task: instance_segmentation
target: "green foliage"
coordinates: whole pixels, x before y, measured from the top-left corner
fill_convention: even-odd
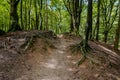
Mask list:
[[[70,28],[70,16],[63,2],[63,0],[42,0],[42,10],[40,9],[41,7],[41,0],[36,0],[37,14],[38,22],[37,22],[39,26],[38,25],[38,29],[40,29],[40,14],[39,14],[41,11],[42,15],[42,22],[43,30],[47,29],[46,28],[46,21],[48,25],[47,26],[48,30],[52,30],[56,33],[59,34],[65,32],[69,32]],[[108,38],[108,42],[110,43],[113,42],[115,34],[115,30],[117,26],[118,18],[118,13],[116,17],[115,18],[116,10],[117,8],[118,10],[118,1],[120,0],[103,0],[101,1],[101,5],[100,12],[101,10],[100,17],[100,31],[99,36],[100,40],[103,40],[104,36],[104,31],[107,29],[111,28],[109,32]],[[31,0],[31,4],[30,5],[30,0],[21,0],[23,1],[22,8],[22,14],[23,26],[20,27],[24,30],[31,30],[35,29],[36,25],[35,26],[36,21],[36,17],[35,8],[34,0]],[[0,29],[5,31],[7,32],[9,28],[10,18],[9,13],[10,15],[10,6],[7,0],[0,0]],[[81,22],[79,30],[80,36],[81,34],[84,38],[84,33],[86,24],[87,14],[87,0],[82,0],[84,1],[83,5],[83,9],[81,14]],[[110,8],[111,2],[115,2],[113,6],[113,8],[110,16],[107,15],[107,21],[110,17],[111,18],[109,22],[107,27],[105,27],[104,16],[105,5],[108,13],[110,10]],[[97,3],[99,3],[95,0],[94,2],[93,0],[93,29],[95,28],[97,17]],[[21,17],[20,10],[20,2],[18,6],[19,24],[21,23],[20,15]],[[111,23],[115,16],[114,24],[110,25]],[[30,24],[29,21],[29,10],[30,12]],[[46,16],[47,14],[47,19],[45,18]],[[64,0],[66,1],[68,0]]]
[[[0,29],[3,30],[7,31],[8,30],[9,22],[9,6],[6,0],[2,0],[1,2],[0,0]]]

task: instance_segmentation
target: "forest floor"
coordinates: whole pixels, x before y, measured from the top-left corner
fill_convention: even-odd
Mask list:
[[[77,64],[80,59],[82,56],[80,52],[77,52],[80,54],[75,54],[70,50],[70,46],[73,44],[79,43],[82,39],[80,37],[69,34],[63,34],[56,36],[53,32],[49,31],[27,31],[29,32],[23,31],[25,32],[17,32],[9,33],[5,35],[0,37],[0,80],[120,80],[120,55],[118,55],[120,51],[115,51],[109,46],[102,43],[93,41],[89,41],[89,45],[91,46],[92,50],[87,54],[87,58],[82,64],[78,66]]]

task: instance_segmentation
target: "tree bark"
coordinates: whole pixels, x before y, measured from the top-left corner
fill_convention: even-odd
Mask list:
[[[85,46],[89,45],[88,44],[88,41],[91,35],[92,27],[92,0],[88,0],[88,5],[87,18],[86,28],[85,33]]]
[[[37,2],[36,1],[38,0],[34,0],[34,4],[35,12],[35,29],[38,30],[38,22],[39,24],[38,19],[38,15],[37,6]]]
[[[98,4],[97,11],[98,11],[97,16],[96,29],[97,27],[96,32],[96,39],[98,42],[99,38],[99,29],[100,17],[100,6],[101,0],[98,0]]]
[[[118,26],[116,30],[115,38],[114,45],[114,49],[118,49],[119,45],[120,35],[120,0],[119,1],[119,15]]]
[[[17,7],[20,0],[10,0],[10,29],[7,31],[13,31],[22,30],[20,27],[18,20],[19,20],[18,14],[17,11]]]
[[[83,0],[67,0],[67,2],[64,0],[63,0],[68,12],[69,12],[71,20],[70,18],[71,22],[70,23],[70,32],[72,32],[78,34],[79,34],[80,18],[81,19],[82,6]]]
[[[20,25],[22,29],[23,27],[23,15],[22,17],[23,7],[22,9],[23,5],[23,1],[21,0],[20,3]]]
[[[45,0],[45,12],[46,10],[45,15],[45,30],[46,30],[50,29],[48,27],[48,10],[47,12],[48,8],[48,0]]]
[[[27,29],[27,21],[28,23],[27,16],[28,16],[27,13],[27,0],[25,0],[24,4],[25,2],[24,11],[24,29],[28,30]]]
[[[84,39],[80,42],[80,46],[79,44],[81,50],[83,53],[84,54],[82,59],[85,59],[86,57],[86,53],[90,51],[91,47],[89,46],[88,41],[91,35],[90,36],[90,32],[92,28],[92,0],[88,0],[88,4],[87,15],[87,19],[85,31],[85,35]]]
[[[31,27],[31,18],[30,14],[31,10],[31,2],[32,4],[31,0],[29,0],[29,4],[28,17],[28,23],[29,27],[28,25],[28,31]]]
[[[42,15],[42,8],[43,8],[42,4],[42,0],[40,0],[40,4],[39,2],[40,6],[39,5],[40,9],[40,14],[39,12],[40,18],[40,29],[41,31],[43,29],[42,24],[43,20]]]

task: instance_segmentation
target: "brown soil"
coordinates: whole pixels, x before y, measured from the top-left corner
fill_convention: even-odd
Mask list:
[[[37,37],[35,38],[32,46],[27,51],[23,53],[24,46],[20,47],[26,42],[26,38],[25,37],[30,35],[31,37],[31,32],[34,33],[39,33],[35,31],[31,31],[29,32],[17,32],[6,35],[2,37],[0,37],[0,80],[120,80],[120,56],[115,51],[111,50],[105,46],[102,45],[98,43],[92,42],[90,41],[89,43],[92,48],[92,49],[88,55],[87,54],[87,58],[79,67],[77,64],[78,60],[81,58],[81,54],[78,54],[74,55],[69,48],[70,45],[80,42],[80,37],[78,37],[71,35],[60,35],[57,37],[54,36],[53,33],[49,32],[51,33],[44,32],[39,34],[44,34],[39,37]]]

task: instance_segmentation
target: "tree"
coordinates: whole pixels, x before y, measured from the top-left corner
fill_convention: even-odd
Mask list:
[[[24,28],[22,29],[27,29],[28,26],[27,25],[28,20],[27,17],[28,19],[27,10],[27,1],[29,0],[25,0],[24,3]]]
[[[44,29],[43,28],[42,23],[43,23],[42,12],[43,4],[42,6],[43,1],[41,0],[39,2],[39,20],[40,18],[39,23],[40,30]]]
[[[88,40],[91,38],[92,34],[92,0],[88,0],[88,5],[87,18],[86,28],[85,33],[85,37],[84,46],[87,52],[88,43]]]
[[[72,50],[75,51],[74,49],[77,49],[78,52],[78,48],[83,54],[83,56],[80,60],[78,64],[79,66],[86,58],[86,53],[90,51],[91,47],[89,46],[88,41],[89,40],[92,33],[91,30],[92,32],[92,0],[88,0],[88,4],[87,13],[87,19],[85,31],[85,36],[83,40],[78,44],[76,46],[76,44],[72,46]]]
[[[118,49],[119,45],[120,35],[120,0],[119,1],[119,17],[118,22],[118,26],[116,30],[115,38],[114,45],[114,49]]]
[[[28,23],[29,27],[28,25],[28,31],[30,29],[31,25],[31,20],[30,22],[31,18],[30,14],[31,10],[31,6],[32,0],[29,0],[29,4],[28,17]]]
[[[48,0],[45,0],[45,5],[44,10],[45,8],[44,20],[44,30],[48,30],[49,29],[48,26]]]
[[[64,0],[63,1],[66,7],[68,12],[69,12],[71,20],[70,27],[70,32],[75,32],[77,35],[79,33],[79,29],[81,16],[82,8],[83,0],[66,0],[68,1]]]
[[[99,38],[99,29],[100,23],[99,25],[100,21],[100,6],[101,0],[98,0],[97,10],[98,12],[97,11],[97,16],[96,29],[96,39],[98,42]]]
[[[23,17],[22,14],[23,16],[22,12],[23,8],[22,9],[23,5],[23,0],[20,0],[20,25],[22,29],[23,27]]]
[[[113,24],[114,23],[117,15],[117,11],[118,11],[118,4],[116,8],[114,8],[114,5],[116,5],[115,2],[116,2],[116,0],[110,0],[110,1],[104,0],[101,2],[101,8],[102,8],[102,19],[103,19],[103,26],[104,26],[104,31],[103,34],[104,34],[104,41],[105,43],[107,42],[109,31],[111,30],[112,27],[113,27]],[[112,12],[114,11],[114,16]],[[114,8],[114,9],[113,8]]]
[[[34,0],[34,4],[35,12],[35,29],[38,30],[38,22],[39,24],[38,19],[38,15],[37,4],[37,0]]]
[[[22,30],[20,27],[19,22],[18,23],[19,19],[17,11],[17,7],[20,0],[10,0],[9,5],[10,3],[10,27],[9,31],[13,31]]]

